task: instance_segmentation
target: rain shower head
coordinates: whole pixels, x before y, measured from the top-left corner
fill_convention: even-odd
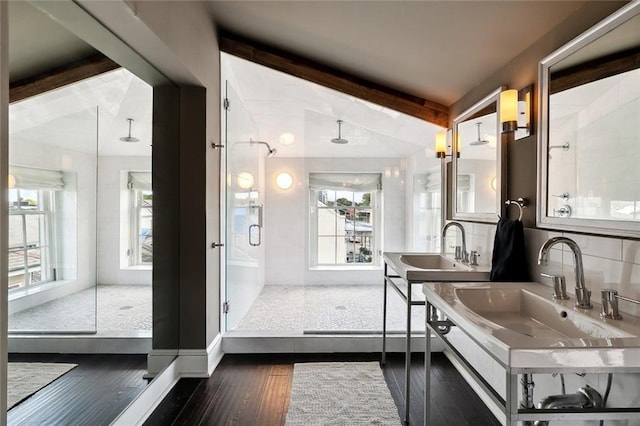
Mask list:
[[[336,138],[331,139],[331,142],[337,144],[347,144],[348,142],[348,140],[341,137],[341,126],[343,122],[342,120],[337,120],[338,126],[338,137]]]
[[[477,122],[476,124],[477,128],[477,140],[471,142],[469,145],[474,146],[485,145],[490,143],[489,140],[485,139],[481,139],[480,128],[480,127],[482,123],[481,122]]]
[[[250,144],[262,144],[266,146],[268,150],[267,157],[267,158],[271,158],[275,156],[277,152],[278,151],[274,148],[271,148],[269,144],[267,142],[261,141],[256,141],[250,140]]]
[[[131,132],[132,122],[135,120],[131,118],[127,118],[127,119],[129,123],[129,131],[128,136],[122,137],[119,138],[120,141],[132,143],[135,142],[139,142],[140,140],[139,138],[133,137],[131,136]]]

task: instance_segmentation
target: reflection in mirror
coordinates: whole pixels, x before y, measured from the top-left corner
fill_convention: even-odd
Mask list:
[[[499,126],[497,114],[498,95],[504,89],[500,88],[464,112],[454,120],[454,139],[458,154],[453,162],[453,176],[455,192],[453,199],[453,218],[491,222],[495,222],[500,213],[501,187],[501,150]]]
[[[640,52],[640,5],[636,3],[622,9],[540,63],[541,90],[541,125],[548,124],[548,128],[541,128],[540,166],[539,223],[546,226],[617,235],[640,235],[640,167],[640,120],[640,68],[637,57]]]

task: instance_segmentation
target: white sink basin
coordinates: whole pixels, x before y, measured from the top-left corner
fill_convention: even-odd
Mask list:
[[[419,282],[442,282],[488,281],[490,271],[488,267],[473,267],[459,262],[439,253],[405,253],[385,252],[384,257],[385,263],[391,267],[402,278],[408,281]]]
[[[440,254],[432,254],[426,253],[424,254],[404,254],[400,256],[400,261],[415,268],[426,269],[455,270],[468,270],[467,266],[461,263],[456,263],[456,261],[444,256]]]
[[[593,300],[593,309],[586,310],[575,307],[575,295],[569,300],[556,300],[551,297],[552,288],[539,283],[528,282],[439,282],[423,284],[423,291],[427,301],[439,310],[457,326],[452,328],[461,330],[503,365],[517,369],[541,368],[550,370],[563,369],[569,371],[599,371],[629,368],[640,368],[640,318],[627,314],[620,320],[602,319],[599,314],[601,306]]]
[[[529,337],[538,338],[575,338],[588,337],[601,338],[632,337],[632,335],[591,316],[583,315],[560,304],[555,303],[551,298],[545,298],[530,291],[522,288],[506,288],[493,287],[489,288],[455,288],[455,293],[460,302],[469,309],[478,315],[493,323]]]

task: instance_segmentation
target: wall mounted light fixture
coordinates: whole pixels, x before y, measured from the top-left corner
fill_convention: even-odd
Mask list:
[[[293,178],[290,173],[284,172],[280,172],[276,177],[276,184],[280,189],[285,190],[289,189],[293,184]]]
[[[518,140],[533,134],[532,117],[532,104],[533,84],[520,90],[511,89],[500,92],[499,107],[499,117],[502,127],[502,133],[514,133],[514,140]]]
[[[435,149],[436,157],[443,159],[452,154],[447,154],[447,130],[442,130],[444,131],[437,132],[435,136]],[[460,144],[456,144],[456,157],[460,158]]]
[[[435,136],[435,147],[436,157],[439,158],[445,158],[446,154],[446,130],[442,130],[444,131],[437,132]]]

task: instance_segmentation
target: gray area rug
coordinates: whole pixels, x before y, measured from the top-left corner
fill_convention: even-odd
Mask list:
[[[378,362],[347,362],[343,363],[327,362],[325,363],[295,363],[294,368],[291,398],[286,420],[286,426],[331,425],[401,425],[398,411],[386,383]]]
[[[8,408],[12,407],[74,368],[78,364],[56,363],[26,363],[8,362],[7,404]]]

